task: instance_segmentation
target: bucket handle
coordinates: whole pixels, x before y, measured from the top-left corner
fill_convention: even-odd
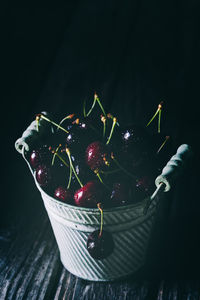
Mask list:
[[[24,132],[22,135],[22,137],[16,140],[15,145],[16,150],[21,154],[23,154],[23,151],[29,151],[30,147],[29,146],[40,137],[45,134],[46,134],[47,130],[51,129],[50,130],[52,134],[53,132],[53,130],[51,125],[43,119],[40,119],[37,125],[36,120],[32,121],[32,122]],[[40,113],[44,115],[47,117],[50,115],[46,112],[45,112]]]
[[[159,194],[163,192],[167,192],[170,190],[174,183],[176,178],[180,175],[185,167],[187,162],[192,156],[192,151],[190,146],[186,144],[182,144],[177,150],[176,154],[171,157],[171,158],[163,169],[161,175],[158,176],[155,181],[156,189],[152,196],[148,198],[143,212],[146,214],[150,205],[155,198]]]

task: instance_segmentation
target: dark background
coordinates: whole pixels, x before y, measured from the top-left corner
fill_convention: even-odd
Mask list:
[[[13,220],[26,223],[30,212],[42,208],[39,195],[35,188],[27,167],[18,153],[14,150],[14,143],[34,118],[36,113],[46,110],[62,117],[67,114],[82,109],[83,99],[92,102],[94,91],[98,93],[106,110],[115,113],[121,121],[133,121],[146,124],[156,109],[159,102],[164,99],[162,129],[172,137],[174,148],[183,143],[191,144],[194,154],[193,161],[179,184],[179,193],[171,211],[169,225],[166,234],[166,247],[163,255],[168,273],[191,278],[197,276],[200,264],[199,251],[200,205],[198,188],[199,150],[199,62],[200,41],[199,36],[199,1],[182,1],[178,4],[174,1],[67,1],[65,8],[7,8],[3,9],[2,47],[3,53],[1,57],[2,63],[1,73],[3,77],[1,95],[1,166],[2,180],[1,215],[2,231],[6,231],[13,224]],[[30,202],[29,193],[36,196],[35,203]],[[36,212],[32,222],[38,217]]]

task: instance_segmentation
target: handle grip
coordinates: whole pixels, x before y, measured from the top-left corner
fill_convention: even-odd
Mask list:
[[[36,120],[33,121],[24,132],[22,135],[22,137],[18,139],[17,140],[15,143],[15,147],[17,151],[21,154],[23,153],[23,148],[27,151],[29,151],[29,145],[31,145],[34,141],[38,139],[38,137],[43,135],[47,130],[51,128],[50,124],[43,119],[40,119],[38,123],[38,131],[37,129],[37,125]],[[50,115],[46,112],[42,112],[43,115],[47,116]]]
[[[162,174],[157,177],[155,181],[155,184],[157,188],[158,188],[161,183],[164,183],[165,185],[164,193],[170,190],[171,186],[176,178],[182,171],[187,161],[192,155],[192,151],[190,146],[186,144],[182,144],[178,149],[176,154],[173,156],[171,158],[165,167],[163,168],[162,173]]]

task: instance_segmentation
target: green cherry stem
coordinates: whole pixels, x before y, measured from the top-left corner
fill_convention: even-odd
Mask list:
[[[103,113],[103,114],[106,118],[106,114],[104,109],[98,96],[96,93],[95,91],[94,98],[92,105],[90,109],[86,115],[87,116],[89,116],[93,109],[94,109],[96,102],[97,102],[100,108]]]
[[[101,116],[101,120],[103,123],[103,139],[105,137],[106,127],[106,117],[102,115]]]
[[[106,114],[100,100],[98,96],[95,94],[96,96],[96,100],[100,107],[103,113],[104,117],[106,117]]]
[[[104,184],[102,179],[99,173],[100,172],[95,172],[96,175],[102,184]]]
[[[160,133],[160,129],[161,117],[161,113],[162,109],[159,110],[158,119],[158,133]]]
[[[99,239],[102,235],[103,229],[103,211],[101,207],[101,203],[97,203],[97,206],[100,211],[101,215],[101,221],[100,226]]]
[[[110,113],[108,113],[107,115],[107,119],[108,118],[113,120],[114,116]],[[120,126],[118,122],[115,123],[117,124],[115,125]]]
[[[146,126],[147,128],[155,118],[157,115],[158,114],[159,114],[158,119],[158,132],[160,132],[160,126],[161,116],[161,112],[163,104],[163,102],[162,100],[160,104],[159,104],[157,109],[155,113]]]
[[[164,141],[159,148],[157,152],[157,155],[159,153],[169,139],[170,137],[171,136],[166,136]]]
[[[36,115],[36,129],[38,133],[39,131],[39,122],[40,118],[39,115]]]
[[[67,188],[68,190],[70,188],[72,176],[72,168],[70,163],[70,170],[68,183]]]
[[[98,170],[94,171],[95,174],[98,178],[101,183],[102,184],[103,184],[106,189],[110,190],[110,189],[103,181]]]
[[[97,96],[95,92],[94,97],[94,99],[92,105],[90,109],[86,115],[88,117],[94,108],[97,100]]]
[[[83,114],[84,118],[87,116],[86,111],[86,100],[84,100],[83,105]]]
[[[57,153],[60,147],[61,147],[61,143],[57,148],[55,152],[53,150],[52,153],[54,153],[52,161],[52,166],[53,166],[55,158],[55,156],[59,156],[58,157],[63,163],[66,167],[71,167],[70,168],[70,171],[68,183],[67,188],[68,189],[70,188],[72,175],[72,170],[71,165],[69,166],[68,165],[64,159]]]
[[[44,116],[45,115],[39,114],[38,117],[43,119],[47,121],[48,122],[49,122],[55,126],[59,128],[67,133],[69,133],[69,131],[68,131],[64,128],[62,127],[58,124]]]
[[[146,126],[147,127],[148,127],[157,115],[159,113],[159,109],[157,109],[156,113],[155,113]]]
[[[112,127],[110,133],[110,134],[106,143],[106,145],[108,145],[111,139],[115,126],[117,122],[117,120],[114,116],[113,121]]]
[[[52,153],[56,155],[63,163],[66,167],[70,167],[69,166],[63,158],[57,153],[53,150],[52,149]]]
[[[71,168],[77,180],[81,187],[83,187],[83,185],[78,176],[74,168],[71,158],[71,156],[69,148],[66,148],[66,152],[68,156]]]
[[[57,130],[60,129],[61,124],[66,120],[68,119],[72,119],[73,118],[75,114],[71,114],[67,116],[62,119],[59,123],[57,127]]]
[[[56,155],[58,155],[58,150],[60,149],[61,145],[60,143],[53,154],[53,156],[51,164],[53,167],[54,164]]]
[[[119,168],[111,171],[102,171],[102,170],[99,172],[105,175],[113,174],[118,172],[122,169]]]
[[[113,154],[112,152],[111,157],[114,162],[118,167],[120,169],[129,176],[133,178],[134,180],[135,178],[135,177],[123,167],[120,165],[120,164],[115,158]]]

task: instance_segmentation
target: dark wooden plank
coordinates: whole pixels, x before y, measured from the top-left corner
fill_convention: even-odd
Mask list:
[[[40,298],[43,299],[46,293],[51,277],[52,272],[58,270],[59,260],[57,247],[46,216],[45,219],[40,222],[35,223],[31,223],[31,226],[27,226],[28,231],[25,231],[21,228],[20,232],[15,232],[16,238],[11,241],[6,257],[3,257],[4,261],[1,265],[1,273],[0,278],[1,286],[0,299],[7,299],[23,299],[26,295],[32,299],[36,299],[40,294]],[[40,215],[44,218],[44,214]]]
[[[47,295],[51,294],[51,291],[54,287],[56,280],[58,274],[62,268],[60,263],[58,250],[49,221],[40,196],[35,187],[29,171],[21,174],[20,178],[22,179],[21,183],[15,191],[15,195],[21,190],[17,196],[22,195],[26,196],[25,201],[18,202],[18,206],[13,204],[14,211],[10,210],[6,217],[11,218],[7,224],[4,230],[1,230],[0,247],[0,299],[42,299]],[[22,171],[24,169],[19,167],[14,173],[14,176],[18,176],[15,173]]]
[[[96,299],[105,300],[120,300],[124,299],[128,300],[137,299],[142,299],[146,300],[157,299],[159,284],[159,282],[134,279],[136,280],[126,280],[108,283],[98,282],[93,282],[85,281],[67,273],[67,271],[63,271],[55,296],[55,299],[67,299],[74,300],[78,299],[83,300],[98,300]]]

